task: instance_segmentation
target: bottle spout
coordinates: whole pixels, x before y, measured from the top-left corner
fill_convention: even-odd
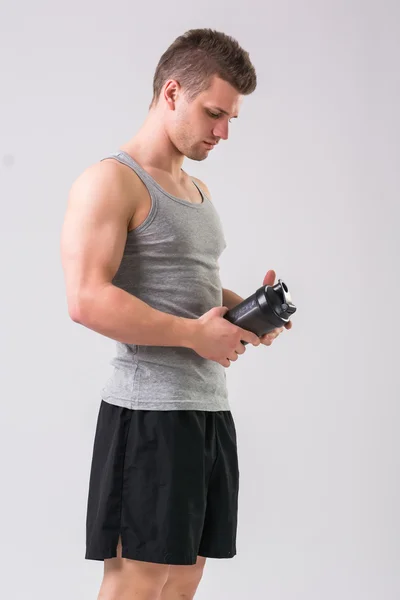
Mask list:
[[[272,286],[272,289],[278,294],[282,301],[281,308],[279,312],[281,317],[285,314],[287,317],[296,312],[296,308],[291,299],[291,296],[287,286],[282,279],[278,279],[278,283]],[[265,287],[270,287],[269,285]]]

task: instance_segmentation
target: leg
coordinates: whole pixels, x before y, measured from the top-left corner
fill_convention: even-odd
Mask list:
[[[218,453],[211,476],[208,483],[206,512],[201,541],[197,551],[199,555],[214,558],[232,558],[236,553],[236,541],[239,485],[239,471],[235,424],[230,411],[215,412],[215,423],[217,435]]]
[[[206,560],[207,559],[198,555],[196,565],[171,565],[167,581],[164,586],[159,600],[192,600],[200,582],[203,572]]]
[[[170,566],[165,564],[159,564],[122,558],[121,555],[121,539],[119,539],[117,549],[117,557],[104,560],[104,575],[101,587],[98,596],[98,600],[159,600],[162,588],[167,580]]]

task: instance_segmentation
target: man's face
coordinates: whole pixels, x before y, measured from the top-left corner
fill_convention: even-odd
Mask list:
[[[200,161],[204,160],[213,148],[221,139],[226,140],[229,134],[229,122],[232,118],[236,118],[243,98],[230,84],[219,78],[213,77],[210,87],[199,95],[189,104],[185,95],[180,91],[176,102],[172,120],[169,125],[169,134],[172,142],[180,153],[193,160]]]

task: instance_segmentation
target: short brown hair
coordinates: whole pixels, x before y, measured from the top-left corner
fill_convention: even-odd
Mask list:
[[[234,38],[224,33],[207,28],[208,29],[192,29],[177,38],[162,55],[156,68],[153,81],[153,97],[150,108],[157,103],[164,83],[169,79],[176,79],[184,89],[189,102],[210,86],[212,77],[217,76],[230,84],[242,95],[249,95],[255,90],[257,83],[256,71],[250,60],[248,52],[244,50]]]

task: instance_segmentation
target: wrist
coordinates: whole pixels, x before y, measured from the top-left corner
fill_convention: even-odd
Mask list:
[[[193,349],[195,336],[197,331],[198,321],[197,319],[193,319],[181,317],[177,317],[178,320],[176,325],[177,341],[177,345],[181,347],[185,347]]]

